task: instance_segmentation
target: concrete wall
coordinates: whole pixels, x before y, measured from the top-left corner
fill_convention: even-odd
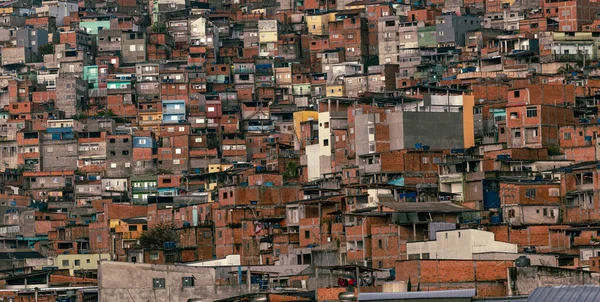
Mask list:
[[[527,267],[512,267],[508,268],[508,296],[525,295],[530,295],[535,288],[543,286],[576,285],[597,285],[599,282],[599,275],[586,271],[540,266],[531,266]]]
[[[200,298],[204,301],[213,301],[247,293],[249,288],[245,285],[225,285],[217,286],[215,268],[206,268],[170,265],[162,265],[140,264],[102,261],[98,272],[99,302],[120,301],[186,301],[191,298]],[[194,277],[194,287],[182,287],[182,277]],[[153,288],[153,278],[165,278],[165,288]]]
[[[310,181],[321,177],[320,170],[319,147],[318,143],[313,145],[306,145],[307,164],[308,180]]]
[[[537,266],[558,266],[558,257],[554,255],[522,253],[516,254],[512,253],[487,252],[489,253],[479,253],[473,254],[473,260],[481,260],[512,261],[516,260],[519,256],[524,256],[530,259],[532,265]]]
[[[440,149],[461,148],[464,146],[463,115],[459,112],[393,112],[388,114],[388,121],[390,125],[390,150],[398,150],[408,148],[413,148],[417,142],[429,146],[434,149]]]
[[[355,117],[355,150],[357,156],[369,154],[369,143],[375,143],[375,134],[369,136],[369,124],[373,127],[380,122],[379,113],[373,114],[368,113],[364,113]],[[395,131],[396,128],[392,128],[392,125],[390,125],[390,132]],[[400,125],[400,131],[402,128]]]
[[[77,169],[78,147],[76,140],[45,140],[43,144],[42,153],[42,171],[58,171],[73,170]]]

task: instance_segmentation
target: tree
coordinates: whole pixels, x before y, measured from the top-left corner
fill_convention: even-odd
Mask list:
[[[43,55],[50,54],[54,53],[54,44],[52,43],[47,43],[40,46],[39,45],[38,51],[40,55]]]
[[[19,164],[16,169],[18,174],[22,175],[25,171],[26,172],[34,171],[34,169],[33,165],[29,164]]]
[[[166,33],[167,31],[166,25],[164,24],[155,23],[152,27],[152,31],[155,33]]]
[[[288,162],[284,171],[282,174],[283,174],[284,179],[292,179],[297,177],[298,175],[298,165],[296,162],[292,161]]]
[[[140,239],[140,247],[146,249],[159,249],[163,248],[165,242],[178,242],[178,236],[176,232],[176,224],[169,222],[161,222],[153,227],[152,229],[142,232]]]

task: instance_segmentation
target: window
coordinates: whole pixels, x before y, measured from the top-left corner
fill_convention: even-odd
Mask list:
[[[537,189],[535,188],[528,188],[525,193],[527,198],[535,198],[536,196]]]
[[[378,245],[379,249],[382,249],[383,247],[383,240],[381,239],[378,240]]]
[[[165,278],[153,278],[153,289],[158,289],[165,288]],[[157,252],[156,254],[158,254]]]
[[[180,159],[174,159],[173,162],[174,165],[179,165],[181,163]]]
[[[115,163],[111,163],[111,168],[116,168],[117,166],[117,164]]]
[[[324,128],[327,129],[329,128],[329,122],[325,122],[324,124]]]
[[[158,260],[159,258],[159,253],[157,252],[151,252],[149,255],[149,259],[152,260]]]
[[[130,51],[133,51],[131,52],[136,51],[136,45],[130,45]]]
[[[310,239],[310,231],[306,230],[305,233],[305,239]]]
[[[67,267],[71,264],[69,264],[69,260],[62,260],[62,265],[63,267]]]
[[[123,165],[127,168],[131,167],[131,163],[128,162]]]
[[[80,260],[74,260],[74,266],[80,266]]]
[[[122,155],[129,155],[129,151],[127,150],[123,150],[122,153]]]
[[[520,91],[514,91],[514,96],[515,98],[519,98],[520,96]]]
[[[195,138],[195,142],[197,143],[201,143],[202,142],[202,138],[201,137],[199,138]]]
[[[194,285],[194,277],[192,276],[190,277],[182,277],[182,285],[184,288],[187,287],[193,287]]]
[[[324,139],[323,144],[325,146],[329,146],[329,140],[328,139]]]
[[[181,154],[181,148],[176,148],[175,150],[175,154]]]
[[[535,107],[530,107],[526,109],[526,115],[528,118],[533,117],[537,117],[537,108]]]
[[[514,137],[516,138],[520,138],[521,136],[521,134],[520,130],[515,130],[514,133]]]
[[[565,132],[563,135],[564,140],[571,140],[571,133],[569,132]]]
[[[543,210],[543,216],[548,216],[548,210],[549,209],[545,208]]]

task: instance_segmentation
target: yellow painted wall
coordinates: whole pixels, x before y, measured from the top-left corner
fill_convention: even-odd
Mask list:
[[[464,144],[464,148],[469,148],[475,146],[474,123],[474,114],[473,110],[475,101],[473,95],[463,95],[463,124]]]
[[[54,265],[60,269],[67,269],[78,270],[82,269],[89,270],[96,270],[98,267],[98,262],[100,259],[105,260],[111,260],[110,254],[62,254],[64,255],[59,255],[54,258]],[[63,260],[68,261],[68,265],[63,265]],[[75,260],[79,260],[78,264],[77,266]]]
[[[306,20],[309,33],[310,33],[314,35],[324,35],[328,33],[329,17],[329,15],[315,15],[311,16],[307,16]]]
[[[262,43],[267,43],[271,42],[276,43],[278,42],[278,33],[276,32],[260,32],[259,35],[259,42]]]
[[[326,96],[329,97],[344,97],[345,95],[344,90],[344,86],[342,85],[329,85],[327,86],[326,87]]]
[[[318,120],[318,112],[314,111],[298,111],[293,114],[294,129],[296,137],[299,138],[300,136],[301,123],[308,121],[310,117],[314,120]]]

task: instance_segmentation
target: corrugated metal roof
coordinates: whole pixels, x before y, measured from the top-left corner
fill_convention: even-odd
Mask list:
[[[425,213],[429,212],[434,213],[453,213],[470,212],[477,211],[457,204],[446,202],[388,202],[380,200],[379,204],[392,209],[399,213],[406,212]]]
[[[358,301],[377,301],[392,300],[415,299],[428,299],[435,298],[439,299],[452,298],[470,298],[476,295],[476,289],[462,289],[460,290],[451,290],[429,291],[407,292],[385,293],[360,293],[358,296]]]
[[[575,285],[573,286],[563,286],[541,287],[535,289],[526,301],[531,302],[591,302],[600,301],[600,286],[588,285]]]

